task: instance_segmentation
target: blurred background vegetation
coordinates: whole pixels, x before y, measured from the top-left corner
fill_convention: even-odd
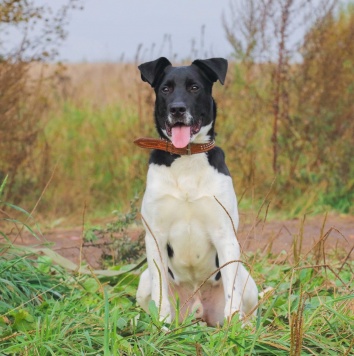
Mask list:
[[[340,5],[337,1],[323,0],[315,1],[269,0],[261,1],[231,1],[228,16],[223,19],[225,34],[233,48],[226,85],[215,85],[214,96],[218,104],[217,144],[223,147],[241,205],[245,209],[252,204],[270,204],[274,211],[286,211],[288,215],[335,210],[342,213],[353,213],[354,187],[354,4]],[[41,217],[75,219],[85,211],[90,216],[105,216],[113,210],[127,207],[131,198],[144,191],[148,152],[135,147],[132,142],[137,136],[154,136],[153,113],[154,93],[141,80],[136,66],[141,62],[138,49],[135,63],[88,63],[55,65],[56,50],[66,35],[65,29],[68,13],[79,6],[74,0],[54,13],[48,5],[37,7],[25,0],[0,2],[0,45],[8,27],[22,28],[24,39],[20,47],[0,54],[0,183],[7,177],[7,184],[2,199],[19,205]],[[304,36],[296,41],[290,40],[290,34],[300,27],[306,29]],[[29,40],[27,34],[39,25],[38,37]]]

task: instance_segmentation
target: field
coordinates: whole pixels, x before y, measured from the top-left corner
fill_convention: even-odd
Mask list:
[[[139,275],[145,267],[142,228],[138,212],[145,183],[148,153],[134,146],[131,141],[140,136],[155,136],[152,118],[154,94],[140,78],[135,64],[118,63],[74,64],[61,69],[53,65],[41,66],[37,63],[31,65],[29,75],[34,81],[28,81],[22,94],[14,84],[7,96],[0,97],[1,107],[18,99],[18,111],[3,109],[0,131],[6,134],[0,144],[1,177],[0,199],[0,355],[332,355],[353,355],[354,351],[353,239],[354,235],[353,204],[354,192],[352,143],[353,77],[352,62],[305,63],[294,65],[281,83],[281,94],[274,95],[274,74],[279,69],[273,64],[256,64],[231,62],[225,86],[215,85],[214,96],[218,104],[217,143],[225,150],[227,163],[232,175],[239,202],[241,221],[238,237],[244,250],[242,258],[251,270],[261,294],[257,316],[243,327],[237,315],[222,327],[209,328],[191,317],[182,324],[163,325],[157,318],[157,307],[152,303],[149,316],[137,306],[135,296]],[[23,69],[10,66],[3,73],[10,73],[9,80]],[[274,116],[279,118],[279,127],[274,132]],[[337,63],[328,72],[322,69]],[[276,99],[279,111],[274,111]]]
[[[135,296],[140,273],[146,268],[144,238],[139,209],[144,190],[149,152],[136,147],[131,143],[139,136],[156,137],[153,122],[154,92],[141,80],[137,67],[152,52],[139,46],[135,63],[107,63],[49,64],[65,35],[67,8],[55,15],[49,4],[37,8],[31,1],[4,1],[0,6],[0,49],[6,41],[7,28],[13,26],[24,29],[24,39],[19,48],[0,54],[0,356],[17,355],[312,355],[354,355],[354,157],[353,153],[354,111],[354,8],[351,3],[341,4],[335,0],[307,1],[238,1],[240,12],[230,4],[230,16],[224,20],[225,33],[233,50],[225,85],[215,84],[213,94],[218,106],[216,143],[224,149],[238,199],[241,221],[237,236],[242,248],[242,259],[256,281],[260,294],[257,317],[241,321],[237,315],[220,327],[209,328],[191,314],[183,323],[166,324],[158,319],[158,307],[152,302],[148,315],[137,305]],[[299,44],[291,43],[289,33],[307,24],[307,31]],[[43,32],[28,38],[26,31],[44,23]]]
[[[54,225],[60,222],[65,225],[76,224],[85,210],[85,216],[91,218],[106,216],[112,211],[128,208],[130,199],[143,194],[147,166],[148,152],[135,147],[132,143],[135,138],[142,136],[156,136],[153,125],[153,106],[154,94],[147,84],[142,82],[134,64],[83,64],[69,66],[51,80],[43,81],[41,88],[28,102],[29,109],[36,113],[32,126],[36,128],[36,139],[29,142],[22,140],[18,127],[23,127],[24,136],[28,129],[25,125],[15,126],[9,117],[8,131],[13,130],[12,146],[4,143],[0,155],[5,164],[0,173],[0,178],[9,174],[4,196],[32,213],[39,219],[43,217]],[[228,166],[232,174],[235,187],[242,208],[259,208],[263,201],[270,206],[269,213],[292,217],[335,210],[341,213],[352,213],[353,189],[353,164],[351,127],[353,122],[346,119],[352,110],[351,91],[346,99],[348,106],[328,108],[328,116],[337,119],[332,122],[321,121],[321,115],[317,113],[310,132],[305,122],[283,122],[278,131],[277,168],[273,168],[274,158],[272,97],[268,81],[273,69],[269,67],[248,69],[235,63],[231,63],[225,85],[215,84],[214,96],[218,105],[218,116],[216,125],[217,143],[224,149]],[[293,116],[302,115],[294,98]],[[309,111],[315,103],[308,103],[309,107],[301,110]],[[50,66],[43,71],[52,72],[56,69]],[[309,112],[308,121],[316,113]],[[32,68],[38,77],[39,68]],[[323,107],[322,102],[315,105]],[[246,79],[252,84],[246,85]]]

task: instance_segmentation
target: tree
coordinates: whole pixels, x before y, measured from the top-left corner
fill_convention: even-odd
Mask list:
[[[224,17],[224,26],[227,37],[234,50],[238,72],[243,79],[245,92],[252,92],[250,106],[257,105],[267,125],[261,127],[270,138],[272,157],[272,170],[278,181],[278,191],[293,189],[302,194],[311,186],[317,185],[327,196],[334,187],[337,196],[347,196],[353,186],[350,176],[353,172],[353,155],[349,153],[348,147],[352,147],[353,120],[348,119],[353,116],[354,91],[351,86],[354,80],[353,63],[353,45],[354,39],[353,6],[339,9],[337,0],[323,0],[319,1],[269,0],[261,1],[252,0],[248,1],[234,1],[231,6],[230,18]],[[247,110],[247,120],[252,121]],[[253,133],[258,129],[255,122]],[[338,195],[338,188],[342,192]]]
[[[45,149],[42,153],[42,157],[33,157],[33,148],[37,138],[44,126],[45,109],[48,105],[48,99],[44,90],[45,77],[43,71],[39,70],[36,76],[32,75],[33,68],[40,63],[55,59],[58,53],[57,49],[66,36],[66,28],[69,10],[79,6],[78,0],[68,0],[68,4],[55,8],[51,5],[36,6],[33,0],[5,0],[0,2],[0,182],[7,175],[9,176],[8,195],[13,194],[17,201],[22,195],[33,188],[37,178],[29,173],[25,173],[24,166],[31,166],[34,159],[45,159]],[[42,168],[42,174],[46,177],[46,164]],[[16,36],[17,41],[8,41]]]

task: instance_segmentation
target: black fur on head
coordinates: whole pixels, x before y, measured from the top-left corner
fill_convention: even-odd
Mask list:
[[[228,65],[226,60],[222,58],[198,59],[194,61],[189,66],[173,67],[168,59],[162,57],[152,61],[141,64],[139,68],[142,80],[148,82],[154,89],[156,94],[155,111],[155,124],[160,136],[171,140],[171,130],[175,125],[191,127],[191,140],[201,140],[202,134],[210,138],[214,138],[214,127],[216,115],[216,105],[212,97],[212,89],[213,83],[219,80],[221,84],[224,84]],[[206,134],[202,129],[204,127],[210,128]]]
[[[156,60],[144,63],[138,66],[139,69],[141,73],[141,77],[143,81],[148,82],[153,88],[155,87],[157,83],[159,78],[163,75],[165,68],[171,66],[171,64],[168,59],[165,58],[165,57],[161,57]]]

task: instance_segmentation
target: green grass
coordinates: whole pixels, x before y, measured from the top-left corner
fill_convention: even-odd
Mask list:
[[[57,264],[55,258],[39,255],[29,250],[18,249],[7,242],[0,246],[0,355],[203,355],[352,355],[354,351],[353,339],[354,327],[353,311],[354,307],[353,280],[354,262],[338,251],[325,255],[314,252],[313,256],[299,256],[297,264],[279,256],[256,254],[243,257],[252,267],[252,273],[260,290],[269,287],[275,288],[260,301],[257,317],[243,328],[236,315],[232,321],[219,328],[212,328],[193,323],[193,315],[181,325],[174,324],[168,325],[169,331],[164,330],[164,324],[158,320],[157,309],[154,304],[150,304],[150,316],[136,305],[135,295],[140,272],[128,272],[112,277],[103,276],[98,270],[88,274],[69,272]],[[118,270],[126,266],[120,265],[113,268]]]
[[[41,257],[19,256],[6,252],[1,249],[0,273],[1,298],[0,307],[0,355],[119,355],[123,354],[132,355],[193,355],[197,354],[214,355],[249,355],[253,354],[276,355],[300,354],[318,355],[351,355],[353,328],[353,309],[354,296],[348,290],[352,275],[353,262],[349,263],[339,272],[337,267],[333,271],[323,268],[312,268],[297,269],[287,264],[272,264],[269,256],[251,256],[257,261],[254,265],[254,275],[259,286],[273,286],[276,290],[262,301],[256,319],[243,328],[237,318],[220,328],[214,328],[193,324],[192,317],[181,325],[169,324],[170,332],[162,331],[163,324],[158,320],[156,307],[151,306],[151,315],[147,315],[135,304],[135,293],[138,280],[138,274],[129,273],[115,280],[105,281],[94,276],[72,275]]]

